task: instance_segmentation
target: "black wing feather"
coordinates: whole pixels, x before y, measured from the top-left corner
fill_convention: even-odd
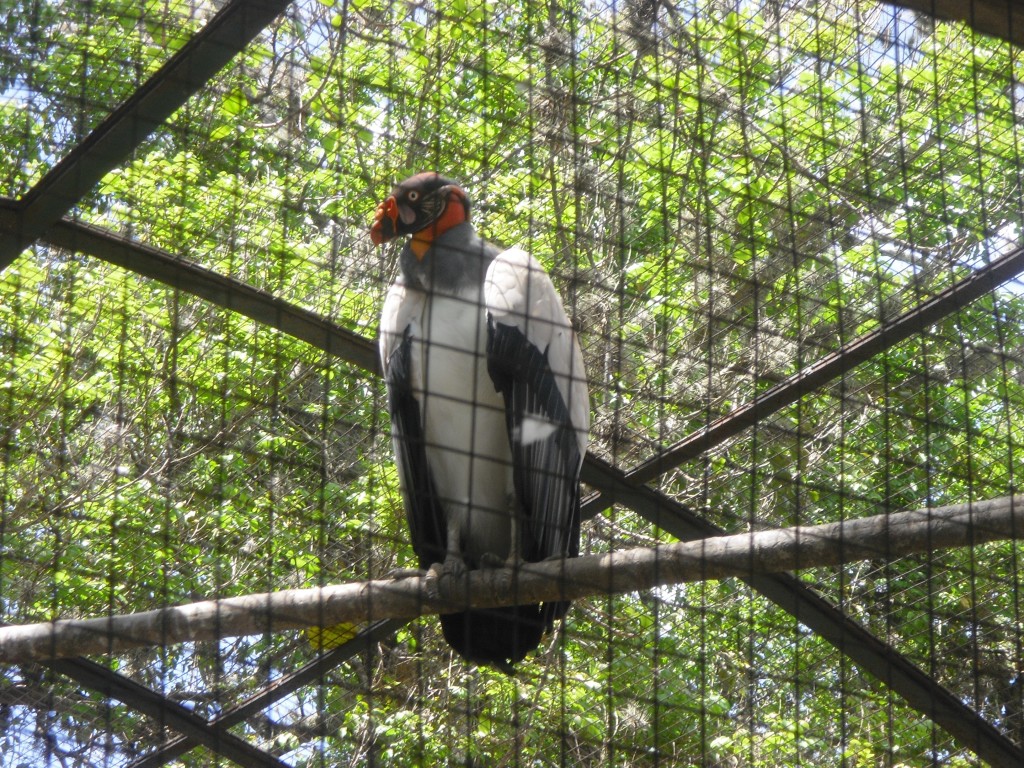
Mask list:
[[[413,392],[411,368],[412,362],[412,340],[410,329],[406,327],[401,343],[395,348],[387,362],[385,371],[396,461],[405,495],[405,508],[412,544],[421,569],[428,569],[432,564],[444,561],[446,549],[446,525],[444,512],[439,502],[426,454],[426,443],[421,415],[420,405]]]
[[[400,342],[386,362],[386,376],[396,461],[404,492],[406,515],[413,547],[422,570],[445,560],[447,543],[445,514],[438,497],[426,454],[426,441],[419,402],[414,395],[411,376],[412,338],[407,327]],[[530,605],[474,610],[441,615],[440,619],[445,639],[465,658],[473,662],[492,664],[512,675],[512,666],[538,646],[544,631],[551,626],[554,611],[560,604],[553,607]]]
[[[513,478],[522,513],[522,554],[524,561],[535,562],[554,557],[574,557],[579,555],[580,521],[579,473],[582,459],[568,407],[560,391],[547,359],[547,350],[541,350],[516,327],[499,323],[489,316],[487,356],[489,374],[497,389],[504,397],[506,420],[513,460]],[[537,423],[551,425],[550,434],[540,439],[524,441],[524,422],[531,418]],[[565,615],[569,602],[544,604],[546,623]]]

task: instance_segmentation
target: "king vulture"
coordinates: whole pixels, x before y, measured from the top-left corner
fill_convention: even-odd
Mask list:
[[[429,171],[406,179],[378,206],[370,237],[377,246],[399,236],[409,236],[399,255],[399,276],[389,291],[381,315],[380,354],[385,374],[395,454],[412,545],[421,569],[463,574],[468,570],[578,556],[580,525],[579,477],[589,429],[588,391],[580,348],[557,292],[540,263],[521,248],[501,250],[479,238],[470,221],[470,203],[464,190],[450,179]],[[568,601],[474,610],[440,616],[444,637],[457,652],[472,663],[493,665],[507,672],[540,644],[541,638],[568,611]]]

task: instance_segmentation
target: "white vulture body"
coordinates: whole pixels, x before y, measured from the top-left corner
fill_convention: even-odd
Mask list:
[[[468,221],[468,203],[460,188],[436,174],[421,174],[403,182],[379,209],[373,232],[375,243],[403,233],[413,234],[400,255],[401,274],[387,296],[381,318],[381,356],[387,382],[395,451],[413,546],[423,569],[439,563],[453,571],[579,555],[579,473],[587,443],[589,404],[580,348],[556,291],[540,264],[520,248],[500,252],[479,238]],[[539,644],[542,635],[569,607],[565,602],[468,611],[440,617],[447,641],[466,658],[508,670]]]
[[[506,557],[510,549],[509,500],[514,491],[503,400],[489,379],[485,355],[487,326],[482,322],[481,285],[451,297],[438,292],[431,295],[396,284],[389,293],[382,316],[382,354],[386,361],[408,328],[410,343],[410,378],[413,395],[419,403],[425,441],[425,452],[438,496],[444,506],[449,530],[462,532],[461,551],[462,558],[476,564],[485,552]]]

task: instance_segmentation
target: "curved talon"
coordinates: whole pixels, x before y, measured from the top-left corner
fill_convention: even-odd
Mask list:
[[[493,553],[487,552],[480,557],[479,565],[481,569],[491,570],[505,568],[509,566],[509,564],[507,560]]]
[[[468,570],[464,561],[460,556],[453,554],[446,555],[443,565],[435,564],[431,566],[431,570],[438,566],[441,569],[442,573],[448,575],[456,577],[461,577],[465,575]]]
[[[433,600],[440,600],[439,580],[445,573],[444,565],[437,563],[433,563],[424,575],[425,583],[425,591],[428,597]]]
[[[389,570],[382,578],[396,580],[412,578],[418,578],[425,577],[428,573],[426,570],[414,568],[397,568]]]

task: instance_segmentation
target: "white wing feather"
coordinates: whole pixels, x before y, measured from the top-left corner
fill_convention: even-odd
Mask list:
[[[518,328],[541,352],[546,351],[548,362],[560,393],[567,405],[582,457],[586,452],[589,423],[589,400],[581,350],[560,298],[543,266],[522,248],[511,248],[499,254],[489,267],[485,282],[485,299],[487,308],[496,322]],[[537,435],[545,431],[538,425]]]

